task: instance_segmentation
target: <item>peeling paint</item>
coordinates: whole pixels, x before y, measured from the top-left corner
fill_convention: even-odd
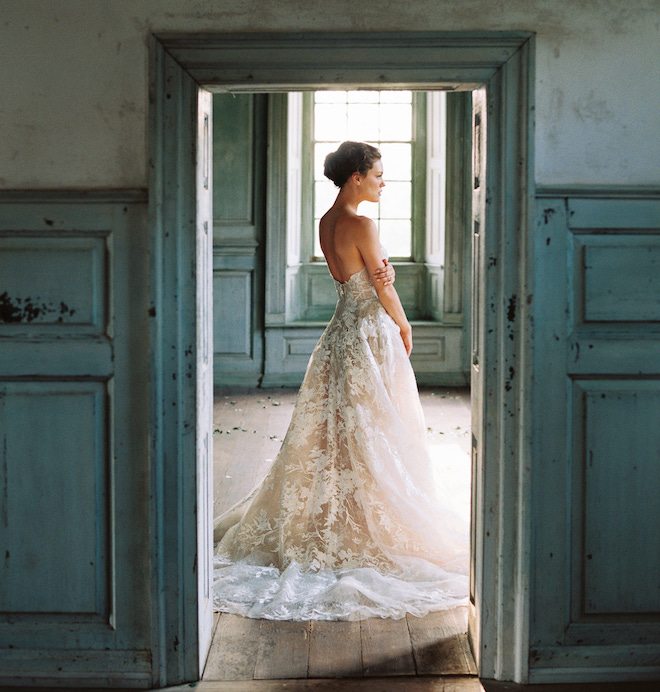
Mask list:
[[[46,316],[57,316],[57,322],[62,322],[65,317],[70,317],[77,313],[75,309],[71,308],[62,301],[59,305],[52,303],[42,302],[40,298],[25,298],[11,297],[6,290],[4,293],[0,294],[0,323],[29,323]]]
[[[509,375],[507,380],[505,383],[505,390],[507,391],[511,391],[512,387],[512,382],[515,376],[515,370],[511,365],[509,368]]]
[[[517,297],[515,293],[510,299],[507,310],[507,318],[509,322],[515,322],[516,312]]]

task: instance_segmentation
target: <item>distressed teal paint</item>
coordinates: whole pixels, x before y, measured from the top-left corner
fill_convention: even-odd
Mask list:
[[[152,171],[149,194],[151,221],[150,254],[150,340],[151,510],[153,681],[154,687],[200,678],[200,659],[208,642],[204,641],[205,623],[201,621],[200,571],[209,564],[208,543],[200,538],[198,518],[202,519],[201,479],[209,477],[206,465],[208,452],[198,459],[200,440],[206,436],[208,421],[203,415],[203,399],[211,394],[200,370],[210,379],[212,373],[202,357],[212,340],[210,320],[210,260],[211,188],[204,189],[203,166],[198,166],[204,147],[199,130],[206,107],[200,100],[200,87],[155,40],[152,46],[152,95],[156,105],[151,114],[151,158],[159,164]],[[199,261],[204,247],[206,253],[203,265]]]
[[[655,258],[660,244],[660,196],[639,191],[602,188],[560,197],[540,197],[537,211],[535,318],[535,386],[540,392],[535,404],[533,502],[537,512],[533,540],[535,559],[531,637],[530,679],[538,683],[559,680],[570,667],[573,679],[596,681],[658,679],[660,675],[660,595],[657,588],[660,558],[655,537],[660,506],[654,492],[660,460],[657,422],[660,417],[660,353],[654,307],[660,299]]]
[[[143,195],[115,193],[5,193],[0,200],[0,290],[14,306],[48,306],[33,316],[25,309],[0,322],[0,629],[0,683],[50,685],[67,680],[145,687],[151,685],[151,601],[149,532],[147,355],[146,206]]]

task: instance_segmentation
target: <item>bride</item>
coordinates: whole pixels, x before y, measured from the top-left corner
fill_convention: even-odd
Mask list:
[[[464,519],[452,511],[451,496],[433,477],[421,407],[409,356],[412,350],[412,331],[387,269],[375,222],[357,213],[361,201],[377,202],[385,185],[379,149],[365,143],[345,142],[325,159],[325,174],[340,189],[335,202],[320,221],[320,243],[339,296],[336,311],[313,352],[297,398],[291,423],[279,452],[263,481],[250,495],[215,521],[214,602],[217,610],[257,618],[289,620],[356,620],[374,616],[400,618],[409,613],[419,616],[467,602],[468,528]]]

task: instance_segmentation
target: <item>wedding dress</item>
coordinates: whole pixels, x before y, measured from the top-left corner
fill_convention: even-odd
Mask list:
[[[465,518],[452,508],[451,492],[434,478],[415,378],[398,329],[378,299],[365,267],[342,283],[335,281],[338,297],[336,312],[313,352],[295,404],[292,421],[279,452],[263,481],[249,496],[215,521],[214,602],[216,610],[257,618],[288,620],[356,620],[374,616],[400,618],[407,613],[420,616],[468,602],[468,526]]]

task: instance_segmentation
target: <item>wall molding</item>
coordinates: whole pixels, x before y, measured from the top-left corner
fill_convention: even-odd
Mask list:
[[[654,186],[597,185],[558,185],[556,186],[537,186],[535,193],[536,198],[564,198],[568,197],[579,198],[619,198],[642,199],[660,199],[660,187]]]
[[[23,189],[10,189],[0,190],[0,204],[13,203],[29,203],[33,204],[42,203],[148,203],[148,189],[134,188],[126,189],[101,189],[97,190],[89,189],[45,189],[41,190]]]

